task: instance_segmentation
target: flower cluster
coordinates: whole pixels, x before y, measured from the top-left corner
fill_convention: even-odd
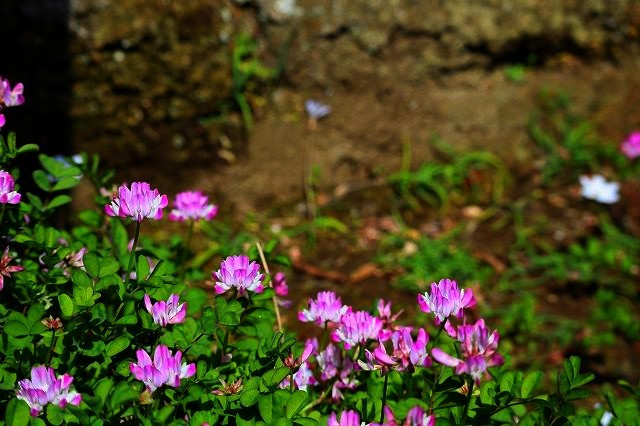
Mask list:
[[[21,271],[25,268],[18,265],[14,265],[10,266],[9,264],[13,258],[9,256],[9,247],[6,248],[0,259],[0,290],[2,290],[4,286],[4,277],[10,277],[12,272],[17,272]]]
[[[465,373],[470,375],[478,385],[479,384],[488,367],[501,365],[504,361],[502,356],[497,353],[497,349],[499,341],[499,334],[497,329],[490,333],[486,327],[483,319],[479,319],[475,324],[458,326],[456,339],[461,343],[462,359],[456,358],[437,348],[432,349],[432,355],[439,363],[455,368],[456,374],[460,374]]]
[[[375,340],[379,338],[383,328],[382,320],[366,311],[349,311],[341,318],[338,328],[331,334],[334,341],[342,341],[346,350],[359,344],[364,344],[369,340]]]
[[[620,146],[621,151],[626,157],[630,159],[634,159],[640,156],[640,131],[635,131],[630,134],[626,140],[624,140]]]
[[[343,305],[342,301],[334,292],[328,291],[318,293],[315,300],[309,299],[308,304],[308,308],[298,313],[298,319],[303,322],[313,322],[319,326],[324,328],[338,324],[346,313],[350,311],[350,307]]]
[[[581,195],[585,198],[597,201],[606,204],[615,204],[619,199],[619,193],[620,185],[616,182],[608,182],[603,176],[599,175],[588,176],[584,175],[579,178],[581,185]]]
[[[24,103],[23,88],[24,90],[23,84],[21,83],[16,84],[12,90],[9,80],[0,77],[0,113],[4,107],[18,106]],[[3,114],[0,114],[0,128],[3,127],[6,122],[6,120]]]
[[[161,219],[163,215],[162,209],[167,206],[168,200],[166,195],[161,195],[156,188],[152,190],[149,183],[145,182],[133,182],[130,189],[125,185],[118,187],[118,196],[105,206],[105,213],[110,216],[117,217],[128,217],[140,222],[145,218],[154,219]]]
[[[246,298],[248,290],[255,293],[262,293],[264,289],[262,282],[265,276],[259,273],[261,267],[254,261],[249,262],[249,257],[242,255],[238,256],[230,256],[221,262],[220,269],[213,273],[213,278],[217,280],[215,286],[216,293],[221,294],[233,288],[237,290],[238,295]]]
[[[15,204],[19,203],[22,195],[14,190],[15,183],[13,177],[7,172],[3,170],[0,170],[0,204]]]
[[[196,221],[202,219],[208,221],[212,219],[217,215],[218,207],[208,202],[208,197],[199,191],[186,191],[177,194],[174,203],[174,209],[172,209],[169,215],[169,219],[173,221],[181,221],[192,220]]]
[[[368,362],[359,361],[360,366],[366,370],[379,370],[385,373],[392,369],[399,371],[411,371],[416,367],[427,367],[431,365],[431,360],[428,355],[426,348],[429,338],[424,329],[419,328],[415,342],[411,335],[412,327],[402,327],[392,333],[391,337],[392,349],[391,353],[388,353],[383,341],[379,340],[379,344],[372,352],[365,348],[365,355]]]
[[[431,283],[431,293],[418,295],[418,305],[423,312],[435,314],[435,325],[440,325],[443,321],[447,320],[450,316],[454,316],[460,319],[464,316],[464,309],[469,308],[474,306],[476,302],[473,293],[471,289],[459,289],[456,281],[448,279],[442,279],[437,283]],[[452,336],[455,332],[452,326],[447,323],[445,325],[447,332]]]
[[[149,392],[153,392],[158,388],[165,384],[174,387],[179,387],[181,379],[190,377],[194,375],[196,371],[195,364],[191,364],[181,363],[182,357],[182,353],[178,350],[174,356],[166,345],[159,345],[155,348],[153,361],[146,351],[140,349],[136,351],[137,363],[130,363],[130,370],[134,377],[144,383]]]
[[[149,295],[145,293],[144,300],[145,306],[147,310],[152,316],[154,322],[162,327],[166,327],[169,324],[176,324],[181,323],[185,320],[187,306],[186,303],[179,303],[179,297],[175,294],[171,294],[166,302],[164,301],[159,301],[153,304],[151,302]]]
[[[50,403],[63,408],[69,404],[77,406],[81,403],[81,395],[70,388],[73,381],[73,377],[67,374],[60,375],[56,378],[53,368],[42,366],[37,366],[32,368],[31,373],[31,379],[25,379],[18,382],[19,388],[17,392],[17,398],[26,402],[30,408],[30,412],[33,417],[38,416],[45,406]]]

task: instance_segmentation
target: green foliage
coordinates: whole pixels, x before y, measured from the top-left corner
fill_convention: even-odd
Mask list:
[[[423,164],[415,172],[405,168],[389,178],[389,183],[408,206],[415,210],[419,210],[421,201],[446,211],[450,204],[462,201],[481,203],[500,202],[507,179],[507,172],[505,166],[499,158],[487,151],[480,151],[461,153],[455,151],[437,138],[433,138],[432,143],[439,153],[446,158],[446,162],[431,162]]]
[[[253,126],[252,111],[246,95],[247,87],[255,78],[262,81],[271,79],[276,76],[274,69],[264,66],[258,56],[258,42],[248,34],[240,34],[234,39],[232,55],[231,59],[233,88],[232,89],[232,98],[236,103],[241,112],[244,123],[246,129],[251,130]]]
[[[380,422],[388,407],[400,423],[416,406],[437,417],[437,424],[520,425],[596,424],[602,408],[592,413],[576,408],[590,393],[585,386],[594,379],[594,374],[581,372],[580,358],[565,359],[550,392],[543,389],[545,374],[538,370],[518,371],[506,366],[492,368],[480,378],[436,363],[402,369],[380,366],[372,371],[360,368],[383,342],[369,339],[364,343],[336,348],[342,364],[330,378],[321,375],[320,347],[304,351],[292,333],[276,328],[276,296],[266,276],[264,292],[241,297],[231,291],[216,296],[190,284],[211,274],[204,266],[229,255],[246,252],[250,259],[288,266],[291,262],[278,251],[279,241],[270,239],[259,250],[254,236],[221,224],[200,224],[198,230],[212,242],[200,253],[191,252],[188,240],[175,235],[162,242],[145,235],[138,240],[140,227],[135,223],[134,248],[130,248],[129,223],[102,214],[113,173],[99,171],[99,157],[54,158],[43,154],[38,156],[40,167],[28,178],[10,165],[17,156],[37,150],[35,145],[16,146],[15,134],[0,139],[0,165],[19,181],[32,177],[41,194],[26,193],[20,205],[2,205],[0,232],[9,249],[3,260],[3,285],[0,302],[0,408],[6,425],[204,424],[260,424],[323,425],[332,411],[357,410],[365,423]],[[392,178],[391,183],[412,208],[420,208],[418,199],[442,207],[461,202],[494,203],[500,201],[507,174],[502,164],[495,156],[483,152],[458,155],[441,146],[451,161],[427,165],[415,172],[403,171]],[[397,284],[410,290],[424,292],[429,283],[449,276],[464,285],[488,280],[493,273],[466,250],[458,228],[438,238],[414,241],[415,251],[403,251],[408,241],[396,235],[389,236],[380,261],[387,266],[398,265],[405,271]],[[609,272],[628,279],[635,272],[638,242],[605,224],[603,238],[576,245],[560,256],[539,253],[531,259],[530,269],[553,279],[589,282]],[[53,368],[57,374],[73,375],[73,386],[83,397],[79,406],[47,403],[37,417],[31,417],[29,405],[15,397],[20,384],[37,364]],[[160,344],[181,352],[183,361],[195,366],[195,375],[151,391],[131,374],[140,350],[150,353]],[[618,328],[637,331],[637,318],[624,309],[619,297],[631,297],[615,286],[615,279],[598,281],[594,316],[599,322],[615,315]],[[253,76],[268,76],[255,57],[255,45],[243,39],[236,44],[234,78],[240,94]],[[142,299],[165,300],[173,293],[189,306],[185,320],[165,327],[156,324]],[[62,227],[54,220],[56,212],[72,200],[68,192],[86,178],[96,188],[95,205],[71,218]],[[630,395],[620,399],[609,389],[603,394],[616,424],[629,424],[638,416],[638,387],[620,383]],[[526,296],[505,315],[513,333],[538,327],[534,300]],[[422,323],[430,338],[425,354],[437,345],[460,358],[463,344],[447,336],[442,327]],[[345,234],[347,227],[337,219],[317,214],[311,228]],[[316,382],[305,386],[296,380],[314,368]],[[323,344],[329,340],[326,327]]]
[[[388,268],[400,266],[404,272],[395,279],[396,285],[405,290],[423,292],[428,290],[432,282],[438,282],[441,278],[455,277],[458,282],[465,287],[475,283],[484,282],[492,276],[492,270],[475,258],[464,246],[459,237],[463,228],[459,227],[436,238],[421,238],[415,242],[408,240],[401,235],[392,235],[386,238],[377,261]],[[415,248],[407,251],[407,244]]]
[[[533,112],[529,118],[528,129],[531,138],[545,154],[542,170],[542,177],[545,184],[556,182],[560,179],[566,182],[575,181],[579,175],[601,170],[607,165],[613,167],[624,175],[629,166],[627,160],[619,151],[616,145],[605,143],[599,139],[590,123],[573,115],[570,110],[570,102],[566,95],[547,93],[542,93],[540,110]]]

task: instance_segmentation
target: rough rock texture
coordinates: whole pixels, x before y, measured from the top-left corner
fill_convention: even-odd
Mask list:
[[[312,165],[317,165],[323,185],[365,181],[378,174],[397,171],[403,144],[411,144],[416,164],[430,157],[429,138],[436,133],[458,148],[483,147],[505,154],[508,160],[527,161],[525,122],[539,91],[546,88],[569,91],[581,113],[593,116],[613,140],[640,123],[640,112],[633,91],[637,85],[640,20],[640,4],[634,1],[578,0],[237,0],[150,1],[146,0],[75,0],[71,5],[74,147],[102,154],[124,180],[150,178],[169,193],[196,185],[244,211],[301,197],[302,184]],[[234,39],[243,32],[259,42],[261,60],[270,67],[281,67],[278,89],[265,99],[255,85],[245,88],[257,125],[247,138],[231,97],[234,82],[230,71]],[[306,130],[303,101],[313,96],[331,104],[334,112],[313,132]],[[517,84],[504,78],[504,68],[517,63],[527,67],[524,83]],[[626,116],[616,113],[626,107]]]
[[[70,28],[75,36],[72,46],[73,98],[71,113],[75,126],[74,142],[77,149],[101,153],[110,165],[120,168],[138,168],[144,164],[160,170],[180,166],[206,166],[217,157],[220,135],[227,131],[239,138],[240,125],[218,119],[229,101],[232,83],[229,59],[229,43],[233,35],[241,31],[243,21],[234,19],[229,3],[221,0],[175,1],[105,0],[77,1],[72,5],[73,15]]]

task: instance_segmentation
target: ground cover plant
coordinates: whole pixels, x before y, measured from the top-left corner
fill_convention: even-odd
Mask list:
[[[112,173],[101,171],[99,157],[82,154],[71,157],[37,156],[40,167],[29,175],[16,166],[16,156],[36,156],[37,144],[18,145],[15,133],[0,138],[0,226],[3,254],[0,263],[0,309],[2,313],[0,343],[0,398],[5,424],[320,424],[341,425],[362,424],[588,424],[633,424],[638,415],[638,389],[624,382],[629,397],[607,389],[598,408],[578,403],[591,395],[585,387],[595,376],[583,371],[580,358],[566,355],[557,369],[542,371],[511,362],[518,346],[500,344],[505,331],[496,329],[499,317],[483,315],[492,302],[462,281],[490,279],[485,267],[476,263],[453,243],[454,230],[438,242],[419,241],[418,251],[401,265],[409,278],[397,281],[412,292],[419,315],[409,322],[389,299],[370,299],[366,310],[347,304],[333,291],[318,292],[296,311],[299,322],[314,324],[312,335],[300,339],[282,322],[291,284],[283,273],[291,261],[280,253],[276,239],[261,245],[259,238],[248,233],[229,233],[210,224],[224,208],[213,204],[204,193],[190,187],[170,198],[150,182],[114,183]],[[529,268],[562,278],[556,270],[573,269],[576,257],[579,265],[577,280],[592,281],[601,268],[614,268],[618,261],[627,266],[621,273],[633,272],[628,260],[610,254],[597,264],[598,251],[617,251],[588,241],[585,249],[577,242],[574,256],[548,257],[534,245]],[[65,220],[65,208],[72,200],[69,192],[86,178],[95,188],[95,205]],[[416,184],[425,201],[449,206],[435,178],[414,180],[406,173],[402,178],[405,198]],[[603,282],[599,298],[604,310],[593,315],[614,316],[634,339],[633,321],[605,310],[624,306],[610,302],[630,295],[618,292],[612,283]],[[467,183],[459,161],[453,165],[431,168],[451,178],[444,190],[461,193]],[[0,107],[14,107],[24,102],[21,86],[1,80]],[[444,276],[432,277],[430,270],[411,268],[426,263],[429,250],[438,252],[437,268],[451,256],[455,263],[436,272]],[[193,235],[200,232],[218,241],[203,254],[191,249]],[[470,164],[504,172],[492,156],[474,156]],[[169,220],[182,232],[160,240],[153,231]],[[635,243],[604,227],[608,240],[635,250]],[[32,179],[38,190],[23,192],[20,185]],[[497,203],[493,189],[477,202]],[[523,323],[512,317],[511,333]],[[624,152],[633,152],[633,138]],[[428,193],[441,194],[435,201]]]

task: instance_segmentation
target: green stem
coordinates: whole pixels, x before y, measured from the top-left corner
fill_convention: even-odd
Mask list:
[[[180,259],[179,276],[180,281],[182,281],[184,277],[184,273],[186,272],[186,263],[189,253],[190,246],[193,233],[194,225],[195,221],[192,219],[190,219],[185,243],[184,250]]]
[[[448,318],[445,318],[440,325],[435,336],[433,340],[429,342],[433,346],[436,342],[439,336],[444,329],[446,324],[448,320]]]
[[[52,338],[49,350],[48,357],[46,364],[46,365],[50,365],[56,340],[57,340],[56,331],[55,329],[52,329]]]
[[[384,416],[385,412],[384,408],[386,403],[387,394],[388,382],[389,375],[388,372],[385,376],[385,378],[383,388],[383,396],[381,410],[380,419],[380,423],[383,424],[384,422]]]
[[[139,238],[141,223],[140,221],[136,221],[136,226],[132,248],[130,256],[124,284],[126,290],[128,285],[135,258],[135,254],[137,247]],[[142,277],[138,277],[139,280]]]
[[[462,417],[461,425],[465,425],[466,423],[469,408],[473,392],[474,384],[475,384],[473,378],[468,378],[467,381],[468,386],[468,390],[467,397]]]
[[[0,224],[2,224],[3,219],[5,211],[6,205],[7,204],[3,204],[0,210]]]
[[[203,337],[207,334],[203,332],[201,334],[194,338],[187,348],[184,350],[183,355],[187,355],[185,354],[191,349],[193,345]]]

